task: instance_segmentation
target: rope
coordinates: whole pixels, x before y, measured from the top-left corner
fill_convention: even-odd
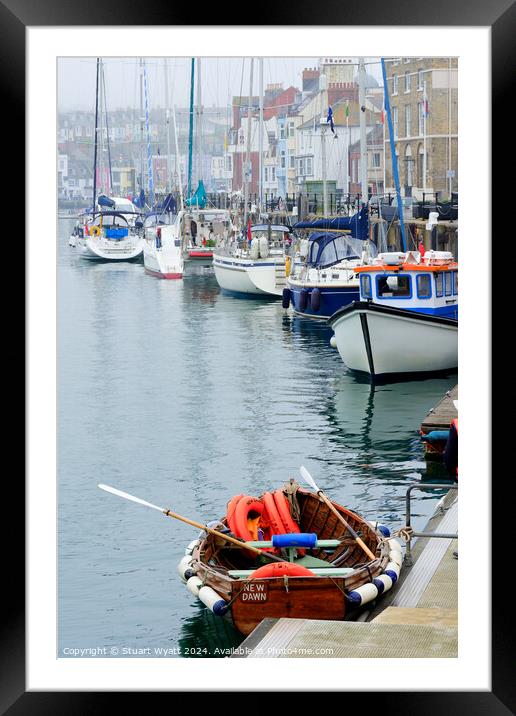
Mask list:
[[[383,544],[388,543],[392,538],[399,537],[406,543],[412,540],[414,531],[411,526],[404,526],[391,534],[391,536],[383,538],[379,541],[377,547],[381,547]]]

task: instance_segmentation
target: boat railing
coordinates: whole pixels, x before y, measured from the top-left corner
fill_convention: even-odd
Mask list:
[[[414,483],[408,487],[406,494],[406,519],[405,530],[407,535],[406,548],[404,561],[407,566],[411,565],[413,561],[412,556],[411,542],[414,537],[430,538],[439,538],[458,539],[458,533],[451,533],[429,532],[425,531],[421,532],[412,530],[411,523],[411,494],[414,489],[429,490],[441,489],[445,490],[458,489],[458,483]]]

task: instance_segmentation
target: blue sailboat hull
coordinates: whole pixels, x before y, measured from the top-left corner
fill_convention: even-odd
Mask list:
[[[290,292],[290,296],[294,311],[298,314],[313,318],[327,319],[337,311],[347,305],[355,301],[359,301],[359,287],[354,287],[337,286],[319,287],[320,294],[319,307],[317,311],[312,308],[311,294],[314,288],[294,286],[289,284]],[[301,290],[308,291],[306,307],[302,308]]]

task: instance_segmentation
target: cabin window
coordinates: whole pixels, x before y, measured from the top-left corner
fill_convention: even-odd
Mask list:
[[[430,298],[432,294],[431,287],[431,276],[428,274],[422,274],[417,276],[416,280],[417,288],[417,297],[421,299],[425,299]]]
[[[443,295],[443,274],[438,272],[435,276],[436,297],[442,297]]]
[[[458,272],[454,271],[456,272],[452,272],[453,282],[453,295],[458,295]]]
[[[361,275],[360,279],[360,283],[361,297],[365,299],[372,299],[372,294],[371,279],[370,275],[364,274],[366,275]]]
[[[377,276],[377,294],[378,298],[409,298],[411,295],[411,278],[407,275],[384,275],[380,276]]]
[[[448,296],[452,295],[452,275],[450,271],[444,273],[445,279],[445,295]]]

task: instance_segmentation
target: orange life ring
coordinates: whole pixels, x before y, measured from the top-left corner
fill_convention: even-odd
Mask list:
[[[235,529],[234,516],[235,510],[237,505],[240,500],[245,495],[242,494],[234,496],[227,504],[226,519],[227,523],[231,531],[235,534],[234,529]]]
[[[300,528],[294,520],[291,515],[289,503],[287,498],[281,489],[277,489],[273,494],[274,501],[281,520],[283,525],[283,533],[300,533]],[[297,549],[299,555],[303,557],[306,553],[306,550],[301,548]]]
[[[238,502],[233,506],[233,501],[237,498],[233,498],[228,507],[228,523],[231,530],[236,536],[247,541],[256,541],[257,535],[252,533],[248,521],[252,512],[256,513],[260,516],[264,513],[265,506],[257,497],[243,496],[239,496]],[[230,517],[229,513],[229,507],[234,510]]]
[[[282,534],[284,530],[283,521],[276,505],[276,502],[272,493],[266,492],[261,498],[265,506],[266,514],[269,523],[271,534]]]
[[[276,577],[289,576],[307,576],[312,577],[316,576],[315,574],[305,567],[289,562],[275,562],[263,566],[254,571],[250,576],[249,579],[255,579]]]

